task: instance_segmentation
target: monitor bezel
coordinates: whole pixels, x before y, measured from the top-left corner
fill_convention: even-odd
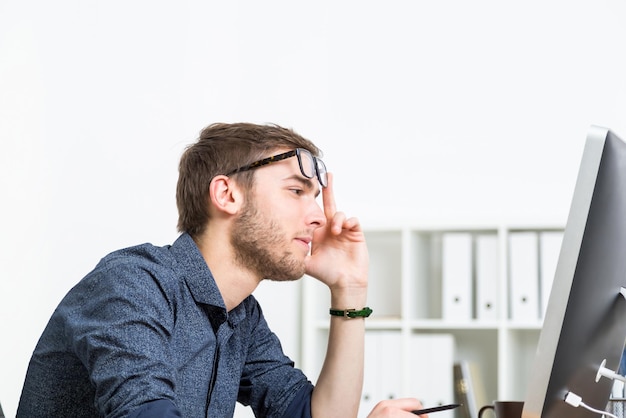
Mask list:
[[[620,291],[626,280],[616,279],[612,271],[622,263],[614,252],[609,251],[611,258],[608,272],[599,264],[597,244],[606,245],[598,237],[599,231],[606,231],[616,214],[609,213],[619,206],[624,208],[624,221],[616,223],[616,235],[608,234],[619,242],[626,244],[626,187],[616,197],[623,196],[625,201],[615,200],[614,188],[622,183],[626,185],[626,144],[607,128],[592,126],[588,132],[554,279],[531,373],[522,418],[588,417],[591,412],[565,404],[564,398],[567,392],[572,391],[597,408],[604,408],[612,387],[612,381],[604,378],[597,382],[589,382],[590,377],[594,376],[602,361],[606,360],[607,367],[617,370],[623,349],[626,335],[626,302]],[[592,266],[597,270],[605,270],[603,278],[592,286],[593,275],[586,270]],[[583,314],[584,309],[588,309],[591,313],[588,319]],[[603,212],[607,212],[610,219],[602,219]],[[581,335],[576,335],[578,325]],[[599,329],[594,330],[594,322]]]

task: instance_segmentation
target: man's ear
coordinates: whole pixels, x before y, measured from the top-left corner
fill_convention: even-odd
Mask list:
[[[239,209],[243,203],[243,194],[240,189],[232,179],[224,175],[217,175],[211,181],[209,187],[209,193],[210,205],[217,211],[232,215],[238,212]]]

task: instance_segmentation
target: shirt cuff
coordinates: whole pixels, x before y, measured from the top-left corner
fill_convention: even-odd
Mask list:
[[[291,403],[282,417],[289,418],[297,417],[304,418],[311,418],[311,398],[313,386],[309,384],[300,389],[293,399]]]
[[[167,399],[163,399],[159,400],[151,401],[144,404],[129,415],[128,418],[173,418],[175,417],[180,418],[182,417],[181,413],[173,402]]]

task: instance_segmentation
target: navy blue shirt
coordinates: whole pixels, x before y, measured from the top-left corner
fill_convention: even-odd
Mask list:
[[[236,402],[251,406],[257,417],[310,417],[310,399],[313,386],[284,353],[277,337],[269,329],[258,302],[251,295],[229,313],[203,256],[190,236],[183,233],[172,246],[158,247],[148,244],[117,251],[107,256],[67,294],[53,314],[35,349],[29,365],[17,413],[18,417],[181,417],[233,417]]]

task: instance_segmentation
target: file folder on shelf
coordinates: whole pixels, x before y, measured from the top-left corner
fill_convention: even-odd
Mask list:
[[[442,234],[442,277],[443,319],[448,320],[455,320],[466,321],[472,319],[472,235],[469,233],[455,233],[450,232]]]
[[[360,404],[358,418],[365,418],[377,403],[382,400],[401,397],[402,374],[401,357],[401,333],[396,331],[368,330],[365,335],[364,379],[361,402]]]
[[[490,403],[486,396],[486,393],[480,372],[476,364],[468,361],[460,361],[454,364],[454,378],[455,402],[462,405],[457,412],[457,418],[478,418],[478,412],[481,407]]]
[[[540,272],[539,272],[541,317],[543,317],[545,313],[557,265],[563,237],[563,231],[542,231],[539,236],[539,254]]]
[[[364,376],[362,392],[358,418],[362,418],[366,417],[368,412],[373,408],[378,400],[379,393],[378,386],[379,377],[378,372],[380,367],[381,357],[379,346],[379,340],[378,335],[374,332],[366,332],[364,338]]]
[[[475,260],[476,318],[479,320],[496,320],[498,316],[499,305],[498,300],[498,237],[494,234],[481,234],[476,236],[475,243]]]
[[[455,346],[454,336],[450,334],[413,334],[410,338],[410,388],[410,396],[418,397],[425,407],[430,407],[453,403],[454,395],[454,387],[453,370]],[[454,418],[454,411],[437,412],[437,418]]]
[[[538,250],[538,234],[535,232],[515,232],[510,234],[509,241],[509,253],[510,259],[509,271],[510,309],[511,307],[510,315],[511,319],[517,321],[533,321],[538,320],[540,315],[539,306],[539,279]]]

